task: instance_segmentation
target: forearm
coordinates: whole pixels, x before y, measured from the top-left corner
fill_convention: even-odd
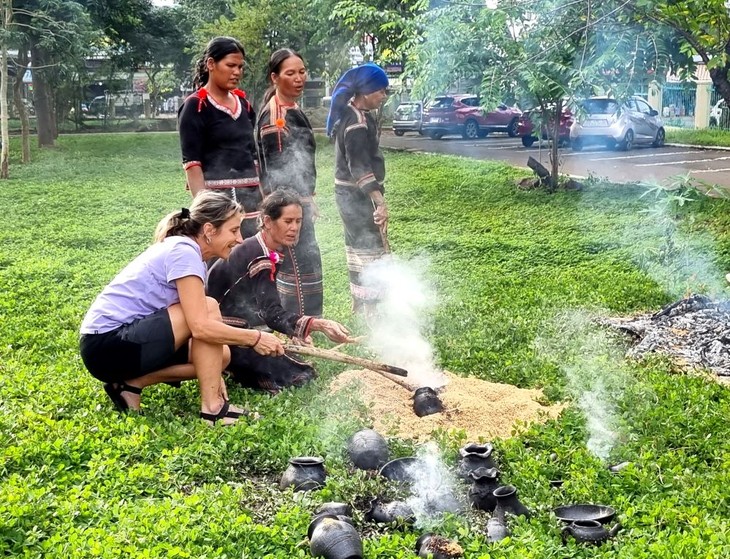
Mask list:
[[[237,328],[223,323],[217,320],[209,319],[191,328],[193,338],[212,344],[229,345],[248,347],[255,345],[260,336],[260,331],[256,330]]]
[[[194,198],[199,192],[205,188],[204,174],[201,166],[196,165],[196,166],[191,167],[185,171],[187,184]]]

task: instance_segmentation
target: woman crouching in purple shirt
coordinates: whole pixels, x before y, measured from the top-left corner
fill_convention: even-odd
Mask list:
[[[94,377],[102,381],[107,394],[119,411],[139,410],[142,389],[155,384],[172,383],[197,378],[201,395],[201,418],[214,424],[219,420],[224,424],[233,424],[245,411],[229,403],[222,372],[231,360],[228,345],[249,347],[264,356],[283,355],[283,346],[276,336],[259,330],[241,329],[223,324],[217,301],[205,295],[206,260],[215,257],[227,259],[234,247],[242,242],[240,227],[242,215],[240,206],[223,192],[205,191],[196,196],[190,208],[171,213],[159,223],[155,236],[156,242],[123,269],[106,287],[93,303],[81,325],[80,351],[85,366]]]

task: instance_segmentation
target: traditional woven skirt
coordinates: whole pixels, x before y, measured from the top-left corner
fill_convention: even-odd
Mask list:
[[[375,304],[380,296],[379,291],[371,286],[364,285],[362,279],[362,272],[367,266],[383,257],[386,253],[380,228],[373,221],[374,206],[370,197],[357,188],[335,186],[335,197],[338,209],[344,225],[346,254],[350,283],[350,289],[353,300],[353,310],[357,311],[365,306]]]

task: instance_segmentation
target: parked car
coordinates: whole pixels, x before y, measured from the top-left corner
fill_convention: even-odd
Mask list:
[[[471,94],[455,94],[436,97],[424,112],[422,129],[423,133],[434,139],[441,139],[444,135],[459,134],[468,139],[485,138],[490,131],[505,131],[510,137],[516,137],[518,121],[522,111],[501,104],[493,111],[488,112],[481,106],[479,97]]]
[[[629,151],[635,144],[644,143],[659,147],[665,144],[665,132],[662,119],[657,111],[650,107],[646,101],[639,97],[631,97],[621,107],[616,100],[608,97],[592,97],[581,102],[585,114],[584,118],[575,121],[569,130],[572,150],[579,151],[587,144],[601,144],[611,149],[616,148]]]
[[[722,123],[726,125],[728,123],[724,123],[722,118],[723,112],[726,108],[726,103],[724,99],[719,99],[715,104],[710,111],[709,123],[710,127],[717,127]]]
[[[527,147],[531,147],[538,138],[535,128],[539,121],[539,109],[533,109],[523,112],[518,122],[518,134],[521,138],[523,146]],[[564,107],[561,116],[559,123],[558,139],[561,144],[569,143],[570,139],[570,128],[574,120],[573,114],[569,109]],[[543,139],[548,139],[553,127],[552,121],[542,123],[540,137]],[[533,121],[534,114],[534,120],[538,122]]]
[[[423,104],[419,101],[413,102],[406,102],[399,104],[395,111],[393,119],[393,131],[396,136],[403,136],[405,132],[411,131],[421,133],[422,122]]]

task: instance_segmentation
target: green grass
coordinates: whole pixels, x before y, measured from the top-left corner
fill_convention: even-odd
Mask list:
[[[589,316],[653,311],[688,289],[722,292],[722,273],[730,264],[728,202],[705,200],[678,207],[665,198],[656,200],[635,187],[594,184],[582,192],[519,191],[513,185],[519,171],[501,164],[441,156],[387,153],[391,243],[399,258],[429,260],[429,276],[440,296],[429,334],[442,366],[457,373],[528,387],[544,387],[548,398],[574,402],[558,420],[524,430],[516,438],[494,441],[503,481],[515,484],[535,517],[512,522],[512,538],[496,545],[485,542],[486,515],[473,513],[446,518],[436,530],[461,542],[468,558],[652,558],[729,556],[730,402],[726,388],[701,378],[679,374],[666,359],[625,360],[626,340],[593,325]],[[210,429],[197,419],[197,390],[192,382],[178,391],[164,385],[145,390],[145,416],[115,415],[100,386],[84,369],[77,352],[77,328],[87,307],[106,282],[149,243],[155,224],[167,211],[187,203],[175,134],[63,136],[55,149],[34,153],[33,164],[23,167],[13,160],[11,180],[1,185],[0,335],[0,555],[55,558],[181,557],[284,558],[310,556],[303,541],[311,513],[324,500],[362,501],[365,496],[392,489],[376,478],[348,468],[344,450],[348,436],[369,420],[355,394],[335,399],[327,394],[327,384],[343,366],[318,362],[321,377],[310,386],[271,398],[232,387],[231,398],[258,410],[264,418],[228,429]],[[332,196],[332,149],[321,141],[317,199],[323,215],[317,226],[325,267],[326,315],[359,328],[351,319],[341,227]],[[602,502],[616,507],[625,528],[614,542],[598,549],[562,544],[550,507],[572,502]],[[324,455],[330,477],[324,491],[302,495],[279,491],[275,483],[292,455]],[[600,386],[612,413],[613,446],[603,462],[588,450],[590,426],[579,405],[581,393]],[[368,559],[410,557],[419,529],[392,530],[364,524],[359,511],[356,518]],[[451,466],[464,439],[436,432],[435,438]],[[633,462],[621,475],[611,476],[605,466],[620,459]],[[412,452],[409,441],[390,440],[395,456]],[[565,478],[562,491],[550,490],[548,479]]]
[[[696,129],[687,129],[667,127],[666,134],[666,141],[669,143],[675,143],[704,146],[717,146],[730,147],[730,131],[716,128]]]

